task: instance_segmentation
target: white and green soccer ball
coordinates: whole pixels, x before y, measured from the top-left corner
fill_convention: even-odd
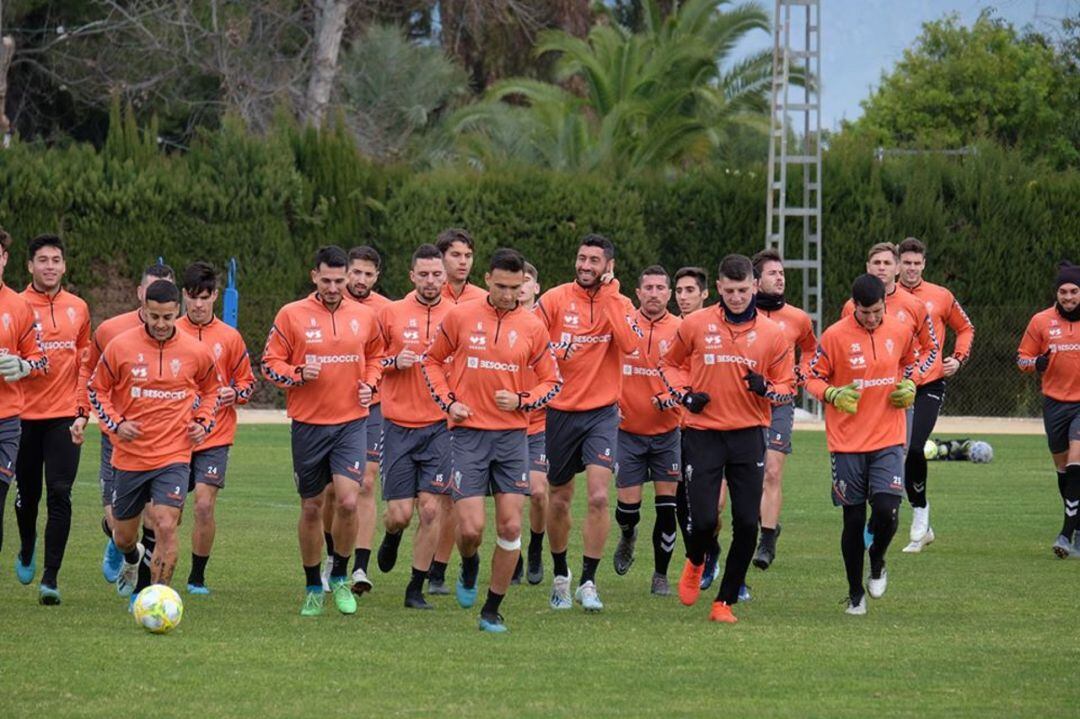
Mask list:
[[[167,585],[156,584],[147,587],[140,592],[136,598],[133,607],[133,614],[136,622],[143,628],[151,633],[162,634],[169,632],[180,623],[183,613],[183,603],[178,593]]]
[[[927,461],[938,460],[938,452],[939,452],[937,443],[932,439],[927,439],[924,445],[924,456]]]

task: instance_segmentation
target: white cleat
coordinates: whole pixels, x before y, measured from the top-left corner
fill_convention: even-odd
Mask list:
[[[912,507],[913,515],[909,535],[910,542],[917,542],[922,540],[924,536],[929,530],[929,503],[924,507]]]
[[[847,599],[845,613],[849,615],[862,616],[867,614],[867,608],[866,597],[864,593],[857,604],[853,604],[850,597]]]
[[[867,587],[870,598],[879,599],[885,594],[887,587],[887,571],[883,569],[880,578],[875,579],[871,576],[868,580]]]
[[[553,582],[551,595],[549,604],[552,609],[557,610],[562,610],[571,609],[573,604],[572,600],[570,587],[571,583],[571,575],[566,576],[555,576]]]
[[[366,573],[363,569],[358,567],[354,571],[352,575],[352,585],[351,589],[353,593],[359,596],[373,589],[373,584],[368,577]]]
[[[919,553],[930,544],[934,542],[936,537],[932,528],[928,528],[927,530],[920,540],[913,540],[901,550],[905,553]]]
[[[599,598],[597,589],[593,581],[587,581],[578,587],[575,593],[575,597],[582,606],[586,612],[598,612],[603,610],[603,605]]]
[[[127,597],[131,596],[138,582],[138,573],[145,554],[145,548],[141,543],[137,543],[138,561],[133,564],[129,564],[125,558],[122,563],[120,571],[116,581],[116,586],[117,592],[120,596]]]
[[[321,581],[324,594],[325,593],[330,593],[331,589],[329,583],[330,576],[332,571],[333,563],[332,557],[328,556],[325,561],[321,574]]]

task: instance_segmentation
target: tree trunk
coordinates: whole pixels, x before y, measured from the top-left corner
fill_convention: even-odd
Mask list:
[[[10,122],[6,114],[6,98],[8,87],[8,72],[15,50],[15,42],[11,36],[3,36],[2,28],[3,18],[3,2],[0,0],[0,134],[4,148],[8,145],[10,129]]]
[[[316,6],[319,10],[315,31],[315,42],[312,67],[306,94],[303,116],[306,124],[318,127],[324,123],[338,65],[339,53],[347,15],[352,0],[318,0]]]
[[[576,37],[583,38],[588,34],[591,24],[590,0],[551,0],[552,15],[553,25]]]

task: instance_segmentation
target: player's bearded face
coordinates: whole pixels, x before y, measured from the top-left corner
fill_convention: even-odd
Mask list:
[[[749,306],[750,302],[757,290],[758,284],[756,280],[749,278],[741,280],[733,280],[722,276],[717,282],[717,288],[728,310],[733,314],[739,314],[745,311]]]
[[[485,280],[489,290],[489,295],[492,305],[501,310],[509,310],[516,306],[525,277],[523,272],[512,272],[500,269],[495,269],[485,275]]]
[[[317,293],[323,302],[330,306],[335,306],[342,300],[342,294],[345,290],[347,281],[346,267],[330,267],[321,263],[318,268],[312,271],[311,278],[316,287]]]
[[[880,300],[869,307],[865,307],[856,302],[854,304],[854,315],[859,324],[868,330],[873,330],[880,326],[885,313],[885,304],[883,300]]]
[[[148,332],[155,340],[162,341],[168,340],[174,333],[176,320],[179,314],[179,303],[175,302],[161,303],[151,300],[147,300],[144,305],[144,318]]]
[[[783,266],[777,262],[767,262],[762,269],[761,276],[759,283],[759,290],[764,293],[772,295],[783,295],[786,284],[785,276]]]
[[[922,278],[922,275],[925,268],[925,259],[922,254],[915,252],[906,252],[901,255],[900,267],[901,281],[908,286],[916,286]]]
[[[211,292],[205,290],[193,296],[184,290],[185,305],[189,319],[196,324],[205,324],[209,322],[212,316],[213,307],[218,295],[217,289]]]
[[[430,303],[434,301],[440,296],[442,288],[446,281],[446,273],[442,260],[435,258],[417,259],[414,266],[410,271],[410,279],[418,296],[425,302]]]
[[[582,246],[579,250],[575,263],[576,279],[579,285],[585,288],[590,288],[598,284],[602,275],[612,269],[608,266],[614,263],[605,259],[603,248]]]
[[[1057,289],[1057,300],[1064,310],[1070,312],[1076,309],[1080,304],[1080,286],[1070,283],[1066,283]]]
[[[352,296],[361,299],[367,298],[378,280],[379,272],[371,261],[364,260],[353,260],[350,264],[348,272],[348,290]]]

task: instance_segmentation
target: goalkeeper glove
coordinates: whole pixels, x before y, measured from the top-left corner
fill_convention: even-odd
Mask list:
[[[1034,366],[1037,372],[1041,374],[1047,370],[1050,359],[1050,352],[1041,355],[1036,358]]]
[[[692,413],[697,414],[702,412],[711,399],[709,394],[704,392],[693,392],[691,388],[683,395],[682,402],[683,406]]]
[[[0,355],[0,375],[8,382],[14,382],[22,379],[29,375],[31,370],[30,363],[16,355],[8,354]]]
[[[748,391],[764,397],[767,391],[767,383],[763,375],[749,370],[743,379],[747,384]]]
[[[905,409],[912,406],[914,402],[916,394],[916,387],[914,382],[910,379],[904,379],[896,384],[896,389],[889,394],[889,401],[893,407]]]
[[[843,387],[828,387],[824,395],[825,401],[831,404],[840,411],[849,414],[853,414],[857,413],[858,403],[862,395],[858,392],[856,384],[853,383]]]

